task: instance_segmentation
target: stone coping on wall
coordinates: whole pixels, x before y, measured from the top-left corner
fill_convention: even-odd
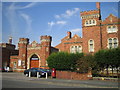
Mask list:
[[[92,73],[91,72],[85,73],[80,73],[67,71],[56,71],[56,78],[61,79],[65,79],[78,80],[89,80],[94,79],[92,77]]]

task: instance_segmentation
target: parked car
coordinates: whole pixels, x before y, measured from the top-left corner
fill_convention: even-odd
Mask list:
[[[46,75],[47,72],[45,71],[41,68],[30,68],[32,69],[28,69],[24,71],[24,76],[25,74],[28,78],[29,74],[29,72],[31,72],[31,76],[36,77],[37,76],[37,72],[39,72],[39,76],[37,77],[42,77]]]
[[[48,76],[52,76],[51,75],[52,70],[50,69],[44,69],[42,70],[48,73]]]

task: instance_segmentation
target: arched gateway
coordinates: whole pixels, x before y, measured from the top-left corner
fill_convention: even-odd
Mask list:
[[[30,59],[30,68],[34,68],[32,67],[37,68],[38,68],[40,63],[39,62],[40,58],[35,54],[33,54]]]

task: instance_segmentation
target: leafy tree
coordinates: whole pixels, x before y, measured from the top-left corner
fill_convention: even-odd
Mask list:
[[[85,55],[84,57],[79,58],[79,60],[77,62],[77,68],[79,72],[88,72],[90,70],[88,69],[93,69],[96,65],[95,60],[94,62],[94,58],[91,54],[87,54],[89,55]]]

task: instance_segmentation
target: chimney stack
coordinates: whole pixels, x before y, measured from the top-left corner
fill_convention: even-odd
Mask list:
[[[67,33],[68,38],[71,38],[71,32],[69,30]]]
[[[100,2],[96,2],[96,7],[99,11],[100,9]]]
[[[12,37],[10,35],[8,42],[10,44],[12,44]]]

